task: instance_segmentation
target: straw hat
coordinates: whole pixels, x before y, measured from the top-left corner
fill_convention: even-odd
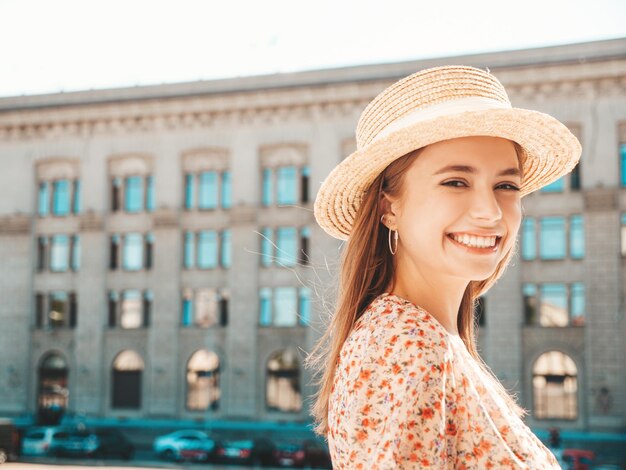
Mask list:
[[[537,111],[512,107],[504,87],[491,73],[469,66],[442,66],[422,70],[395,83],[378,95],[361,114],[356,130],[357,150],[342,161],[326,178],[317,194],[314,206],[314,215],[319,225],[331,236],[341,239],[348,238],[363,195],[375,178],[393,161],[414,150],[447,139],[480,135],[501,137],[517,142],[523,149],[521,163],[524,176],[520,190],[523,196],[552,182],[571,171],[580,158],[581,145],[567,127],[551,116]]]

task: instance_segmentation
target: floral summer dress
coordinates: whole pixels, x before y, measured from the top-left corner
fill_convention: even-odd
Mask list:
[[[481,370],[460,337],[451,334],[429,313],[410,302],[392,294],[385,293],[376,298],[357,322],[342,348],[329,403],[328,426],[328,441],[334,469],[561,469],[555,457],[489,385],[494,380]]]

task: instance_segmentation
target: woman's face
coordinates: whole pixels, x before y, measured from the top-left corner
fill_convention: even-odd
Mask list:
[[[522,218],[519,188],[521,180],[517,155],[512,141],[497,137],[478,136],[453,139],[426,146],[405,173],[401,193],[397,199],[388,197],[392,204],[387,206],[385,224],[399,232],[398,262],[410,263],[422,273],[439,273],[476,281],[488,278],[514,243]]]

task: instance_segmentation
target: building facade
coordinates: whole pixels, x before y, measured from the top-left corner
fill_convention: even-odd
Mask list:
[[[479,339],[480,352],[508,389],[517,393],[533,427],[558,426],[565,429],[623,431],[626,427],[626,324],[624,320],[626,236],[626,39],[388,64],[189,83],[5,98],[0,98],[0,344],[0,414],[52,422],[64,413],[109,420],[285,421],[307,423],[315,384],[303,361],[327,323],[332,310],[342,245],[317,227],[311,211],[316,192],[327,173],[355,148],[354,132],[359,115],[370,100],[395,80],[426,67],[455,63],[487,68],[502,81],[514,106],[546,111],[568,125],[584,146],[581,163],[572,174],[523,199],[525,216],[519,239],[519,254],[498,284],[481,299]]]

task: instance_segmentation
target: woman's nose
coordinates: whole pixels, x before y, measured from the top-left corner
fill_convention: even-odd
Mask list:
[[[489,222],[498,222],[502,217],[502,211],[493,188],[486,188],[484,189],[475,189],[471,198],[470,214],[472,218]]]

